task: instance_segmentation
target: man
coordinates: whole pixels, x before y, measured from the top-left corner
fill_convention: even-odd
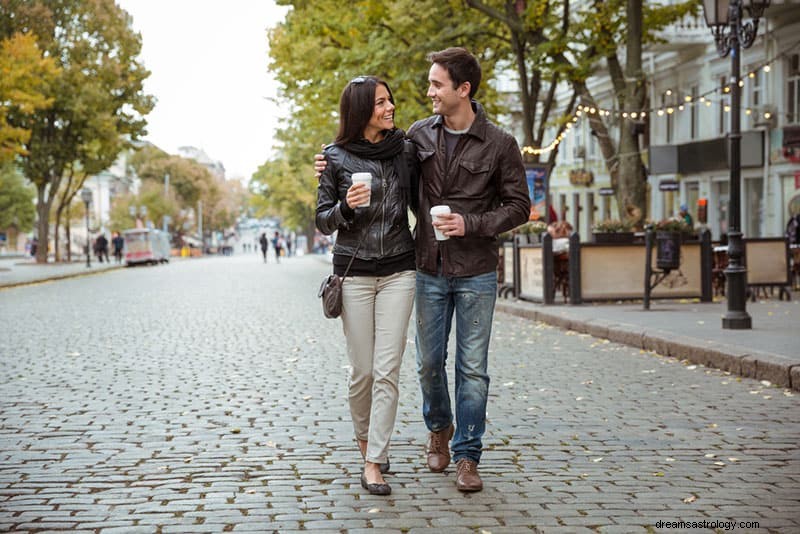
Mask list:
[[[481,80],[481,69],[475,57],[462,48],[449,48],[427,56],[431,63],[427,96],[433,101],[434,116],[413,124],[407,134],[417,145],[422,173],[416,242],[417,264],[416,310],[417,316],[417,367],[423,395],[423,416],[430,432],[427,447],[427,463],[431,471],[440,472],[447,468],[451,459],[448,441],[452,438],[452,458],[457,464],[456,486],[461,491],[480,491],[483,485],[477,469],[481,457],[489,383],[488,352],[497,287],[498,250],[495,241],[496,236],[528,221],[530,203],[520,149],[513,137],[490,122],[480,104],[473,100]],[[446,374],[447,344],[454,313],[456,318],[455,383],[455,427]],[[448,205],[452,212],[432,222],[429,209],[435,205]],[[450,239],[435,241],[433,225]]]
[[[262,254],[264,263],[267,263],[268,240],[265,232],[262,232],[259,241],[260,247]]]
[[[688,208],[686,204],[680,204],[679,216],[681,220],[691,227],[693,227],[693,220],[691,215],[688,211]]]
[[[451,462],[449,442],[452,438],[452,458],[457,464],[456,487],[463,492],[479,491],[484,487],[477,468],[481,458],[489,380],[488,369],[488,351],[497,287],[496,271],[498,263],[496,236],[528,221],[530,202],[520,150],[514,138],[489,121],[481,105],[472,99],[481,82],[481,70],[476,58],[463,48],[449,48],[428,55],[430,62],[428,97],[432,99],[434,116],[413,124],[406,135],[416,143],[422,172],[416,230],[416,251],[417,273],[415,303],[417,318],[417,368],[423,396],[423,416],[429,432],[427,444],[427,465],[432,472],[443,472]],[[455,417],[451,406],[446,371],[447,345],[454,313],[456,318],[455,385]],[[448,205],[452,212],[432,222],[429,208],[436,205]],[[435,240],[433,225],[449,239],[442,241]],[[325,167],[318,159],[316,169]]]

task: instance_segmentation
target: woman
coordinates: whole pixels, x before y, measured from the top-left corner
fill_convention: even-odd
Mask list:
[[[340,98],[340,122],[336,141],[324,150],[328,165],[320,178],[316,216],[316,227],[326,235],[338,231],[333,253],[333,272],[343,277],[349,263],[353,260],[343,285],[343,310],[341,316],[350,364],[349,401],[356,439],[365,462],[360,484],[372,494],[389,496],[391,489],[382,476],[388,469],[388,449],[396,418],[400,366],[406,343],[407,331],[415,289],[415,266],[414,245],[407,216],[407,208],[412,197],[411,186],[417,179],[413,146],[394,125],[394,100],[388,84],[374,76],[359,76],[348,83]],[[353,173],[371,173],[371,184],[353,183]]]

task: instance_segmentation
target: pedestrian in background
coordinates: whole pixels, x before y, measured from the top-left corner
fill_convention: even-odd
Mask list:
[[[98,259],[98,263],[102,263],[104,258],[107,263],[109,263],[108,248],[108,240],[102,232],[96,239],[94,245],[94,251]]]
[[[280,264],[280,258],[283,248],[283,239],[280,234],[279,231],[275,231],[272,242],[276,257],[276,262]]]
[[[411,181],[416,179],[409,169],[412,146],[394,125],[394,100],[388,84],[375,76],[358,76],[346,85],[340,97],[339,129],[335,142],[324,150],[328,165],[319,180],[315,226],[325,235],[339,231],[333,253],[333,272],[341,276],[350,268],[343,284],[343,308],[341,316],[350,365],[349,402],[356,439],[364,461],[360,482],[371,494],[390,495],[391,488],[382,475],[389,470],[389,447],[397,413],[400,364],[405,348],[415,284],[414,242],[409,229],[407,210],[411,200]],[[363,182],[354,185],[352,176],[355,172],[371,174],[370,186]]]
[[[124,246],[124,238],[117,232],[112,233],[112,237],[113,254],[115,258],[116,263],[121,263],[122,259],[123,252]]]
[[[260,248],[262,253],[264,263],[267,263],[267,257],[268,245],[269,243],[265,232],[262,233],[259,239]]]

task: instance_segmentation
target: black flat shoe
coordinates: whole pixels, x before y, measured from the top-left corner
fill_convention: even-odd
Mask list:
[[[368,490],[370,494],[374,495],[378,495],[385,496],[391,494],[391,487],[386,483],[380,484],[376,484],[368,483],[365,476],[365,472],[362,468],[360,479],[361,485],[364,489]]]

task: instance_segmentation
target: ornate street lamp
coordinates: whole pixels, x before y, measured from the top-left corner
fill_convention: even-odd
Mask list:
[[[91,255],[91,243],[89,227],[89,206],[92,201],[92,190],[86,187],[81,190],[81,198],[85,205],[86,233],[86,267],[89,268],[91,267],[90,259]]]
[[[741,229],[741,205],[740,197],[741,177],[740,86],[740,48],[749,48],[753,43],[757,33],[759,21],[771,0],[703,0],[705,19],[713,34],[720,57],[727,57],[729,53],[732,59],[731,66],[730,92],[731,96],[731,120],[729,136],[730,144],[730,208],[728,212],[728,265],[725,272],[727,283],[727,312],[722,321],[722,327],[728,329],[750,329],[752,325],[751,318],[746,309],[746,270],[742,262],[743,248]],[[742,21],[744,8],[748,11],[753,20],[746,22]]]

